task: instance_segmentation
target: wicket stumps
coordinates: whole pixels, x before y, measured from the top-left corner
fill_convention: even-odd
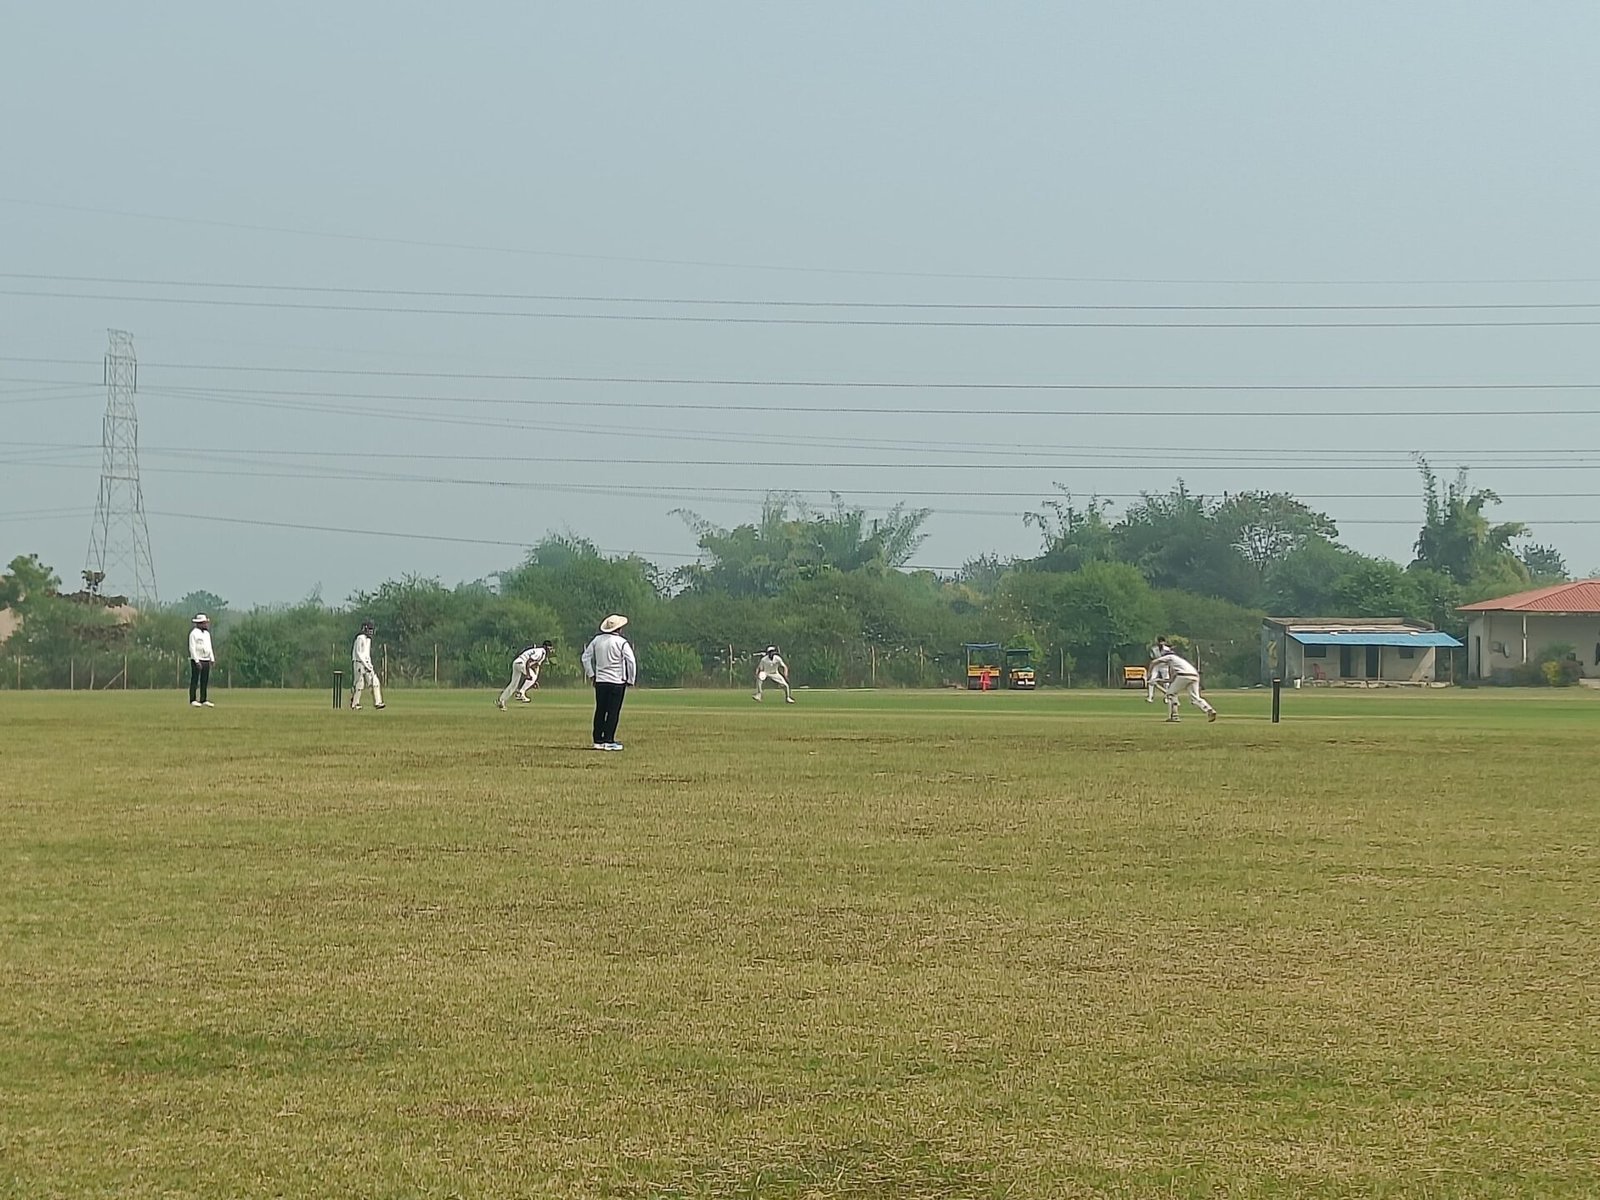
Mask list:
[[[332,691],[332,706],[334,710],[339,710],[342,706],[343,672],[337,669],[333,674]]]

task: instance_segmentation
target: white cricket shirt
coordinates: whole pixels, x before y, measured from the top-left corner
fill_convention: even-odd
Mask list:
[[[625,638],[615,633],[600,633],[585,648],[582,654],[582,664],[586,677],[595,682],[632,685],[636,680],[636,661],[633,649]]]
[[[190,631],[188,643],[190,660],[204,662],[215,661],[210,633],[205,629],[195,628]]]
[[[1174,677],[1187,675],[1198,678],[1199,673],[1195,666],[1178,654],[1170,652],[1158,657],[1153,661],[1152,666],[1159,669],[1164,665]]]

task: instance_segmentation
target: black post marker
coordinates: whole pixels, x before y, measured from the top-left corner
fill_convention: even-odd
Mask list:
[[[1272,724],[1280,723],[1281,699],[1281,690],[1282,680],[1275,677],[1272,681]]]

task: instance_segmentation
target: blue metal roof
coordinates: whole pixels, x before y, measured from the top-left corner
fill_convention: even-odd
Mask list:
[[[1287,636],[1303,645],[1423,647],[1462,647],[1462,643],[1444,632],[1431,631],[1404,632],[1382,631],[1291,632]]]

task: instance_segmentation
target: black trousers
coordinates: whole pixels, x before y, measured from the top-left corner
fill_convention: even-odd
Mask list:
[[[601,744],[615,742],[617,726],[628,685],[595,681],[594,686],[596,701],[593,729],[593,742]]]
[[[191,660],[191,668],[189,692],[189,697],[191,702],[198,700],[203,703],[207,698],[210,671],[212,663],[208,661]]]

